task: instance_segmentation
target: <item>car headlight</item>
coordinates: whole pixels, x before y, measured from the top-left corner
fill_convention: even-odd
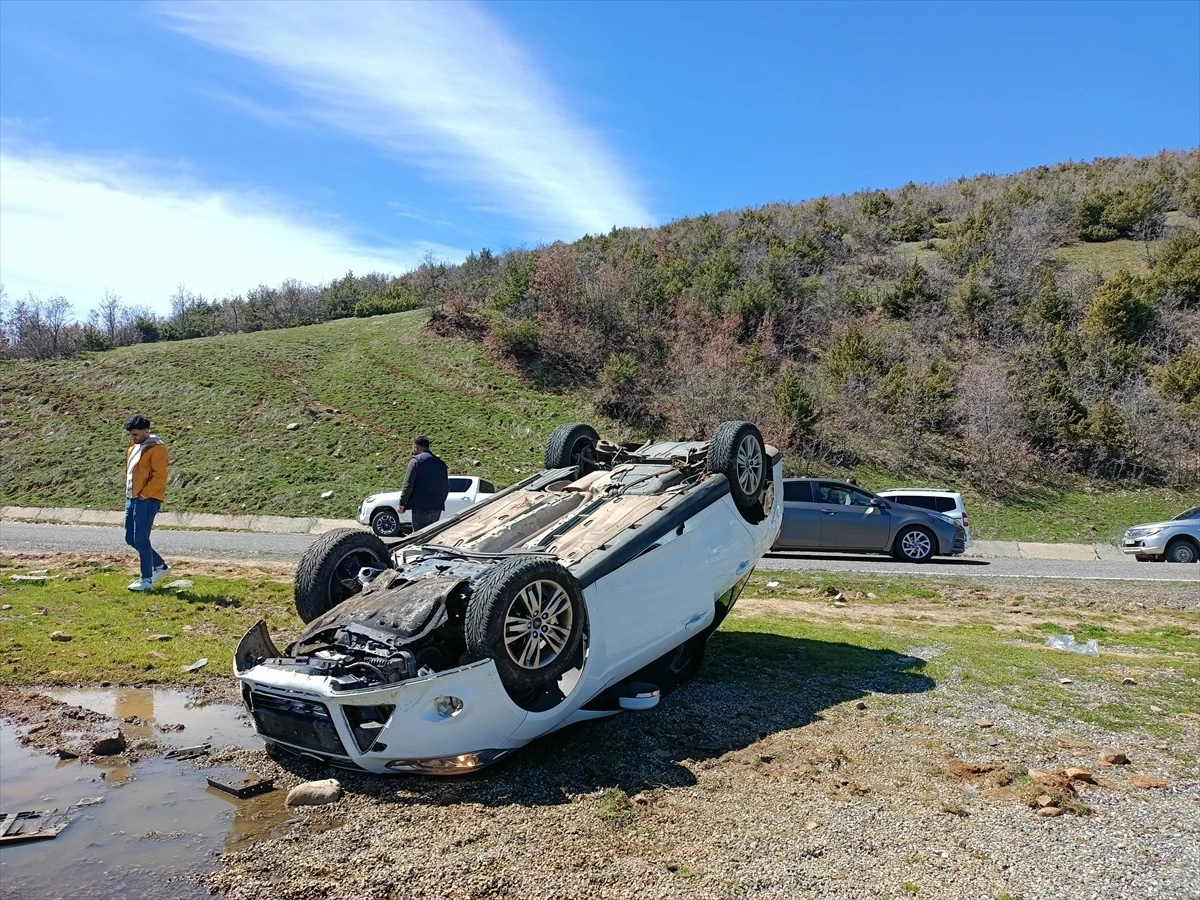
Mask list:
[[[1132,528],[1127,532],[1127,536],[1137,538],[1152,536],[1161,532],[1163,528],[1157,527],[1146,527],[1144,528]]]

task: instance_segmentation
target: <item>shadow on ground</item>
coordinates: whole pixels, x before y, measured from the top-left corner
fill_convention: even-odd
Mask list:
[[[782,559],[816,561],[857,562],[872,562],[876,563],[897,562],[893,558],[885,554],[834,553],[813,551],[789,551],[780,550],[770,552],[764,555],[764,559]],[[992,563],[988,560],[975,557],[964,558],[960,557],[935,557],[921,564],[911,564],[914,575],[927,573],[928,569],[944,566],[949,567],[972,567],[987,566]]]
[[[620,788],[630,795],[655,787],[686,787],[696,782],[684,760],[705,761],[746,747],[771,734],[808,725],[827,708],[875,693],[916,693],[933,689],[935,681],[920,673],[924,661],[886,650],[755,632],[718,632],[710,641],[708,655],[698,677],[663,698],[654,711],[631,712],[574,726],[536,741],[490,769],[475,775],[446,778],[419,776],[383,777],[332,770],[282,752],[275,757],[285,768],[306,779],[337,776],[348,791],[371,795],[381,802],[411,805],[475,803],[491,806],[568,803],[570,796]]]

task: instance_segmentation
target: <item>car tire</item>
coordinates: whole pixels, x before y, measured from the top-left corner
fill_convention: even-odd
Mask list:
[[[760,522],[764,516],[764,493],[769,481],[772,486],[771,492],[773,504],[773,478],[763,439],[758,428],[751,423],[742,421],[729,421],[718,426],[710,443],[707,458],[707,471],[712,474],[724,474],[729,482],[732,497],[743,518],[752,523]],[[765,514],[771,513],[768,507]]]
[[[578,465],[580,477],[596,469],[595,452],[600,437],[592,426],[582,423],[568,423],[556,427],[547,440],[544,450],[544,468],[553,470]]]
[[[294,582],[294,600],[297,613],[303,622],[308,623],[359,592],[361,587],[357,580],[358,570],[373,565],[386,567],[390,565],[390,554],[387,547],[379,537],[371,533],[355,529],[335,529],[323,535],[308,548],[297,567]]]
[[[468,603],[464,629],[468,659],[475,661],[492,658],[502,682],[511,695],[522,696],[554,686],[560,676],[574,665],[583,634],[585,614],[580,586],[574,576],[557,561],[543,557],[521,556],[496,564],[476,585]]]
[[[402,525],[397,511],[390,507],[381,507],[374,512],[371,518],[371,529],[377,535],[384,538],[398,537],[403,534]]]
[[[1166,561],[1178,563],[1196,563],[1199,555],[1195,544],[1185,538],[1175,538],[1166,545],[1164,557]]]
[[[926,562],[934,556],[937,545],[937,538],[932,532],[919,526],[910,526],[901,530],[896,536],[893,547],[893,555],[897,560],[918,563]]]

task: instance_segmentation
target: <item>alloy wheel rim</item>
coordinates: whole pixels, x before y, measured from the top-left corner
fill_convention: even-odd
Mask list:
[[[914,531],[905,536],[902,543],[902,548],[906,556],[913,558],[919,558],[928,554],[931,548],[931,543],[927,535],[918,531]]]
[[[397,517],[390,513],[382,513],[375,518],[377,530],[382,534],[389,536],[395,533],[400,525]]]
[[[745,495],[753,495],[762,482],[763,456],[761,447],[757,439],[752,435],[747,435],[739,444],[736,462],[736,472],[740,487]]]
[[[562,586],[553,580],[541,579],[528,584],[520,590],[510,605],[504,620],[504,644],[510,659],[519,667],[529,670],[545,668],[557,659],[566,647],[573,627],[574,611],[570,596]]]

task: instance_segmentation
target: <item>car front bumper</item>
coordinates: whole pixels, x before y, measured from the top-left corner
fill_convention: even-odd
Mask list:
[[[1122,539],[1121,550],[1125,553],[1131,555],[1160,556],[1164,555],[1169,536],[1163,532],[1155,535],[1140,537],[1131,537],[1127,535]]]
[[[509,742],[529,714],[510,700],[490,659],[397,684],[354,691],[335,691],[331,678],[260,665],[238,674],[245,702],[258,733],[270,743],[330,765],[382,774],[395,773],[465,774],[494,762],[525,741]]]

